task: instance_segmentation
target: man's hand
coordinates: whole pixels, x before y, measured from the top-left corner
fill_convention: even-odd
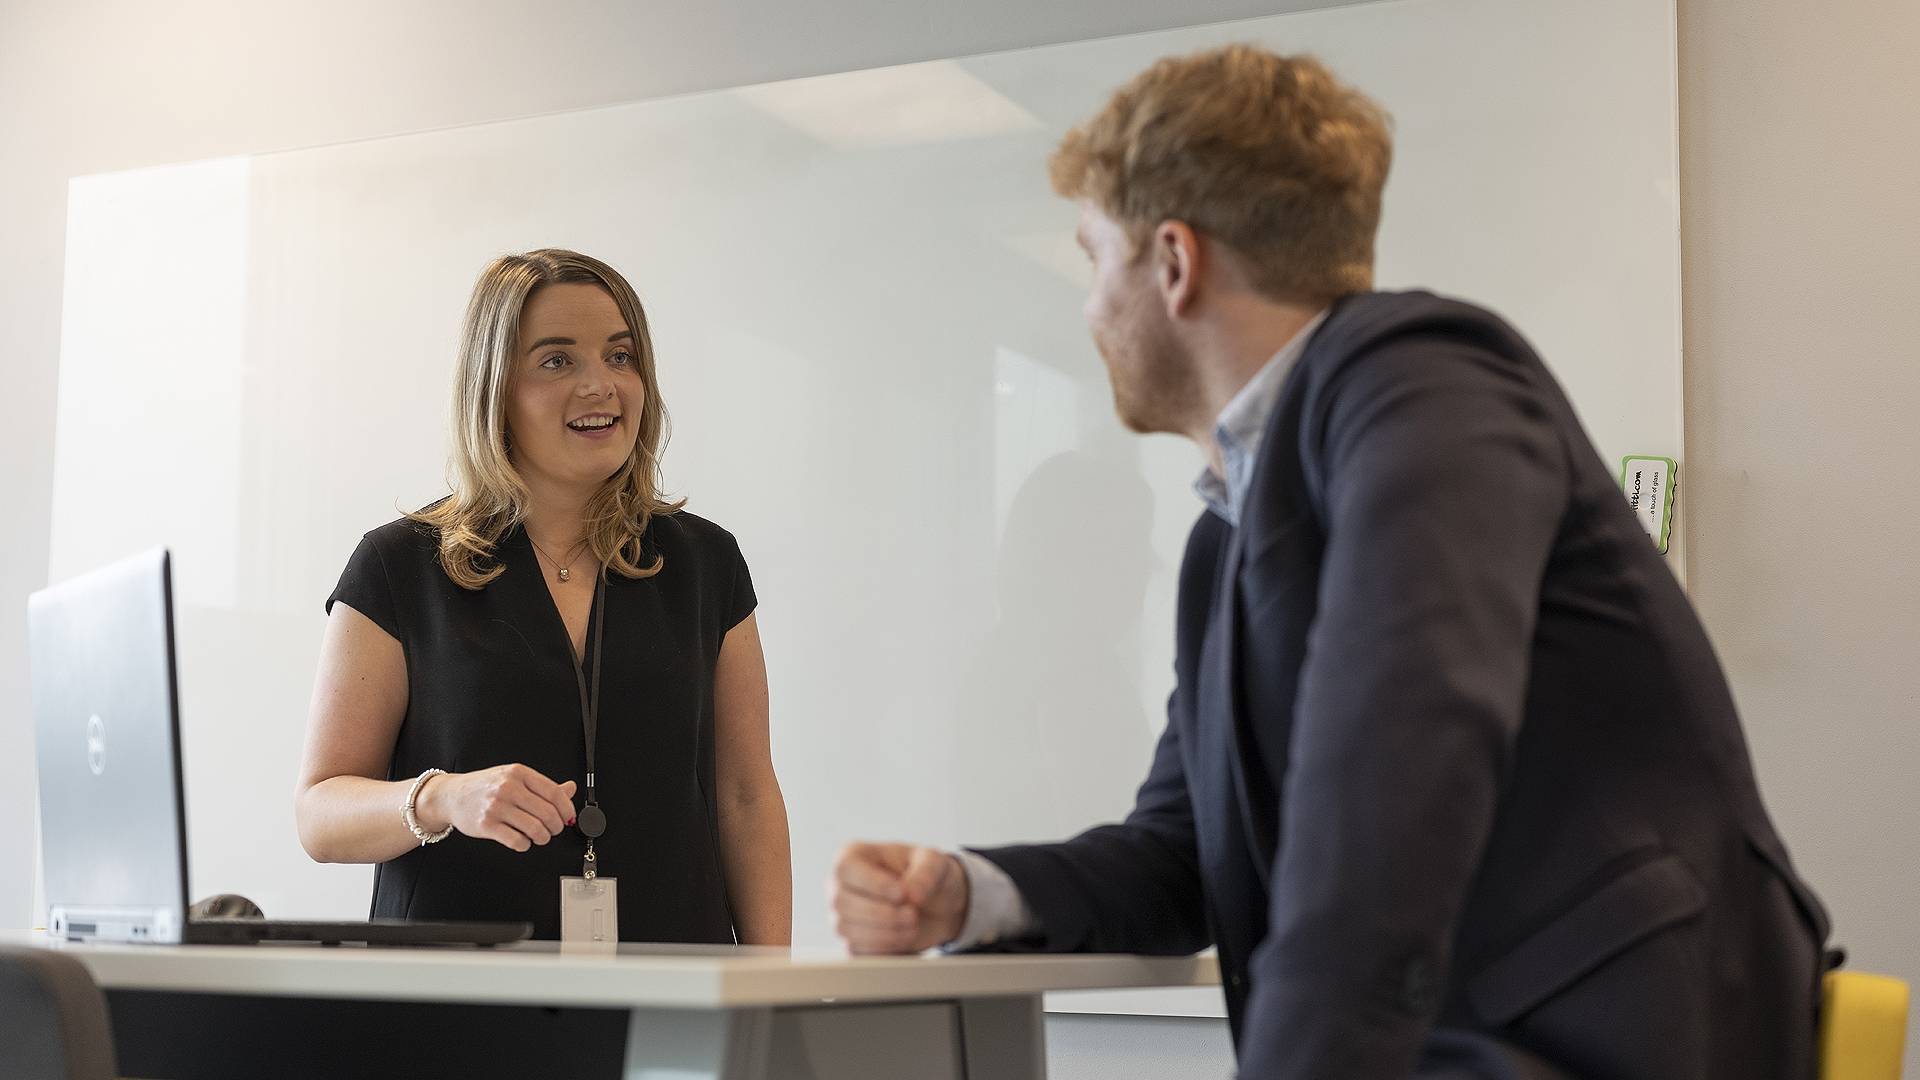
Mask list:
[[[892,843],[853,843],[842,849],[827,888],[836,932],[855,954],[912,954],[952,941],[963,928],[969,905],[969,888],[965,871],[956,856],[934,848]]]

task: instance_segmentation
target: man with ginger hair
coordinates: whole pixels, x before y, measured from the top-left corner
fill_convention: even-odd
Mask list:
[[[1159,62],[1118,91],[1099,114],[1066,137],[1050,163],[1055,189],[1081,205],[1079,239],[1094,265],[1086,317],[1130,429],[1188,435],[1209,460],[1180,576],[1175,690],[1155,760],[1128,818],[1063,842],[954,853],[903,844],[854,843],[841,852],[831,884],[837,932],[859,953],[978,948],[1183,954],[1216,945],[1242,1077],[1299,1080],[1588,1077],[1713,1080],[1813,1077],[1816,996],[1828,921],[1765,814],[1727,683],[1689,602],[1639,526],[1555,381],[1520,335],[1489,311],[1423,292],[1372,293],[1374,239],[1391,148],[1384,112],[1313,60],[1240,46]]]

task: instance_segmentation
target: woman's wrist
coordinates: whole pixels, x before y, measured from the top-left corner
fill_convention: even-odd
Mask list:
[[[414,804],[414,816],[421,829],[430,834],[439,834],[451,825],[451,809],[440,797],[448,792],[450,782],[454,780],[456,774],[438,773],[426,779],[419,788]]]

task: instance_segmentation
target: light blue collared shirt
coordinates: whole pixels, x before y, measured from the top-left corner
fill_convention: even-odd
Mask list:
[[[1289,373],[1305,350],[1307,344],[1328,313],[1322,309],[1225,405],[1212,430],[1224,475],[1218,474],[1210,466],[1194,481],[1194,491],[1208,507],[1237,529],[1268,422]]]
[[[1224,475],[1207,468],[1194,483],[1194,491],[1216,513],[1237,529],[1267,425],[1288,375],[1328,313],[1322,309],[1228,402],[1216,421],[1213,432]],[[969,910],[959,935],[942,949],[954,951],[1030,936],[1038,930],[1038,921],[1009,875],[986,859],[970,851],[956,851],[969,883]]]

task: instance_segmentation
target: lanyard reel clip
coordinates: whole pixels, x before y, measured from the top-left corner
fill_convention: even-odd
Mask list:
[[[590,880],[597,876],[596,857],[593,841],[604,832],[606,822],[604,813],[595,802],[589,802],[577,814],[577,824],[582,833],[589,839],[584,858],[583,877]]]

